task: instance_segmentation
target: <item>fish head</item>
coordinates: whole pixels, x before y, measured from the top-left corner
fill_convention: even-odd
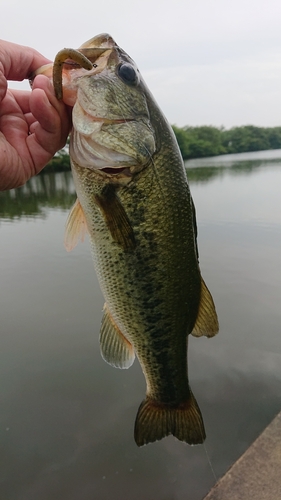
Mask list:
[[[116,43],[110,35],[104,34],[97,36],[86,42],[74,53],[79,53],[92,64],[92,68],[86,69],[72,59],[72,49],[64,49],[63,63],[58,53],[58,63],[54,63],[53,83],[56,89],[55,65],[62,67],[60,72],[63,93],[62,97],[64,102],[73,107],[72,117],[73,129],[70,145],[70,155],[72,160],[81,167],[98,171],[100,174],[113,176],[119,174],[131,177],[148,165],[156,149],[155,133],[151,123],[146,94],[146,88],[136,64]],[[50,77],[50,66],[45,66],[42,72]],[[65,59],[69,52],[69,58]]]

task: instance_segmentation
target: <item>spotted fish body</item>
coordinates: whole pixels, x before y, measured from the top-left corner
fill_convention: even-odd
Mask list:
[[[71,165],[78,198],[67,222],[66,246],[69,250],[75,245],[83,228],[89,232],[95,268],[105,300],[105,306],[100,335],[101,352],[104,359],[117,368],[129,368],[137,355],[147,383],[146,397],[139,409],[135,425],[135,441],[140,446],[172,434],[188,444],[202,443],[205,437],[204,425],[198,405],[190,389],[187,374],[187,334],[214,336],[218,329],[218,322],[212,297],[201,277],[197,253],[195,212],[180,152],[172,130],[147,88],[131,58],[119,47],[109,35],[100,35],[86,43],[79,49],[95,66],[92,70],[70,69],[73,76],[63,75],[62,87],[69,95],[63,99],[75,101],[73,112],[73,130],[70,149]],[[92,55],[97,49],[104,51],[96,57]]]

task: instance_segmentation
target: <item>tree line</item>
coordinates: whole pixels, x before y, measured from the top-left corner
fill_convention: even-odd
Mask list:
[[[249,125],[227,129],[223,127],[205,126],[200,126],[196,127],[186,126],[181,128],[174,125],[173,129],[184,160],[195,158],[200,158],[225,154],[277,149],[281,148],[281,127],[266,128]],[[64,149],[57,153],[44,170],[45,171],[62,171],[70,169],[70,164],[68,150]]]
[[[206,126],[192,127],[188,126],[181,128],[174,126],[173,127],[183,158],[188,159],[197,158],[227,154],[266,150],[281,148],[281,127],[266,128],[250,125],[245,126],[235,127],[227,130],[223,127],[219,128],[212,126]]]

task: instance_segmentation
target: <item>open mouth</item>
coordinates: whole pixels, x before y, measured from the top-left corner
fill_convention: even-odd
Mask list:
[[[131,176],[130,168],[126,167],[119,167],[114,168],[110,167],[106,167],[106,168],[99,169],[103,172],[107,174],[113,175],[117,175],[123,173],[128,176],[128,175]]]

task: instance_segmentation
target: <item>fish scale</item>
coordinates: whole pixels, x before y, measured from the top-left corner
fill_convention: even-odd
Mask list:
[[[91,238],[95,266],[102,290],[111,315],[118,327],[134,347],[146,377],[150,384],[150,395],[168,403],[175,404],[188,398],[186,355],[187,334],[191,331],[196,318],[200,295],[200,274],[194,249],[194,240],[190,196],[184,172],[181,167],[178,174],[175,168],[175,160],[172,147],[166,147],[167,153],[162,148],[161,153],[155,156],[153,164],[148,166],[132,186],[119,187],[118,197],[128,216],[137,240],[136,249],[132,252],[125,252],[111,239],[104,219],[98,210],[93,213],[92,206],[83,205],[83,193],[87,192],[87,199],[92,199],[101,187],[99,183],[95,183],[93,174],[89,173],[91,180],[85,178],[85,173],[77,176],[76,189],[84,211]],[[167,165],[173,160],[173,176]],[[158,164],[167,166],[156,171]]]
[[[198,260],[196,219],[182,158],[173,131],[146,86],[134,62],[108,34],[95,37],[82,45],[78,51],[67,49],[60,51],[54,65],[54,87],[58,97],[63,93],[64,102],[73,106],[73,128],[70,145],[71,166],[78,198],[68,218],[65,241],[67,250],[72,249],[87,229],[90,237],[94,263],[105,302],[100,334],[101,353],[104,359],[114,367],[129,368],[137,355],[147,383],[146,397],[139,407],[135,423],[135,441],[139,447],[172,434],[180,440],[190,444],[203,443],[205,436],[202,414],[190,388],[187,373],[187,334],[213,336],[218,332],[218,322],[213,299],[201,276]],[[81,66],[75,69],[67,61],[68,56]]]

